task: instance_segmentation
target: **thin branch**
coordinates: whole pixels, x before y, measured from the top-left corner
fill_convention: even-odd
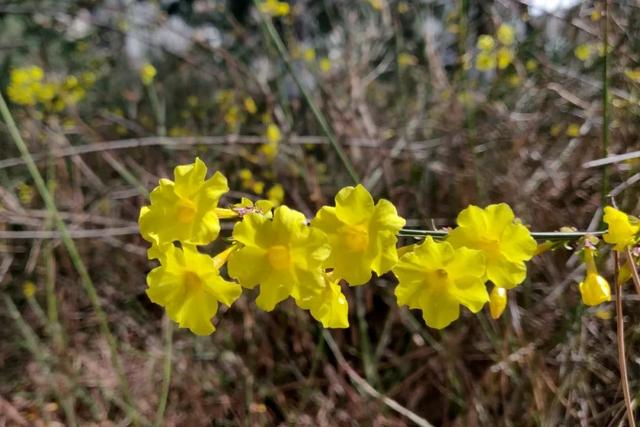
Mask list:
[[[628,379],[625,344],[624,333],[624,323],[622,301],[622,285],[617,283],[619,274],[619,261],[618,252],[614,250],[614,280],[616,292],[616,298],[615,303],[617,332],[616,336],[617,342],[619,361],[620,377],[629,425],[629,427],[636,427],[631,398],[631,394]]]
[[[357,386],[363,392],[374,398],[379,400],[390,408],[413,422],[417,425],[423,427],[434,427],[428,421],[401,405],[396,401],[377,391],[349,365],[332,336],[327,330],[323,329],[322,333],[324,338],[337,361],[340,366]]]

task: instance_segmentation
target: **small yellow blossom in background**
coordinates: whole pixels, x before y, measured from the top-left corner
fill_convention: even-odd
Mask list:
[[[245,110],[250,114],[255,114],[257,111],[257,106],[255,102],[252,97],[246,97],[243,102]]]
[[[239,171],[239,176],[242,182],[242,187],[246,188],[250,187],[250,185],[253,179],[253,175],[251,171],[251,170],[244,168]]]
[[[477,48],[482,51],[487,52],[493,50],[495,46],[496,45],[495,40],[491,35],[483,34],[478,37],[477,44]]]
[[[153,302],[164,307],[169,317],[182,328],[187,328],[197,335],[208,335],[216,330],[210,320],[217,312],[219,302],[229,306],[241,295],[242,289],[238,284],[223,279],[219,273],[220,266],[208,255],[200,254],[193,245],[184,244],[182,249],[171,244],[166,246],[160,259],[161,265],[150,272],[147,277],[148,288],[146,293]]]
[[[488,71],[493,70],[496,66],[497,61],[495,53],[482,51],[477,55],[476,60],[476,68],[480,71]]]
[[[254,183],[253,181],[251,188],[254,193],[260,195],[264,192],[265,183],[261,181],[255,181]]]
[[[17,104],[24,105],[35,105],[38,101],[36,93],[41,84],[44,77],[44,72],[40,67],[34,66],[29,67],[12,69],[10,73],[10,82],[7,89],[7,93],[11,101]]]
[[[522,80],[518,74],[513,74],[509,76],[508,81],[509,85],[514,88],[519,86],[522,84]]]
[[[508,205],[504,203],[490,205],[483,209],[472,205],[460,212],[457,218],[458,227],[450,232],[446,240],[456,248],[465,247],[482,251],[486,259],[486,278],[499,287],[510,289],[523,282],[526,276],[526,268],[525,261],[531,260],[537,249],[537,244],[526,227],[515,221],[514,213]]]
[[[498,28],[496,35],[499,42],[506,46],[510,46],[514,43],[515,37],[515,32],[514,28],[510,25],[502,23]]]
[[[265,133],[265,137],[268,143],[261,145],[260,151],[266,156],[268,160],[273,160],[277,156],[279,143],[281,141],[282,137],[281,131],[277,125],[273,123],[269,123]]]
[[[175,182],[167,179],[161,179],[158,186],[151,192],[150,197],[151,204],[141,208],[139,219],[140,232],[144,239],[154,244],[161,245],[177,241],[198,245],[208,244],[218,236],[220,225],[216,210],[219,198],[228,191],[227,180],[221,173],[217,172],[209,179],[205,179],[207,172],[207,166],[197,157],[193,164],[177,166],[174,170]]]
[[[329,58],[325,57],[321,59],[319,64],[320,68],[320,69],[323,73],[327,73],[330,72],[332,66],[331,61]]]
[[[403,255],[392,271],[398,279],[399,283],[395,290],[398,305],[407,305],[412,309],[421,309],[423,318],[428,326],[439,329],[444,328],[459,317],[461,304],[476,314],[490,299],[485,285],[485,266],[484,257],[480,251],[464,248],[455,249],[447,242],[435,242],[429,235],[423,243],[415,246],[413,251]]]
[[[144,85],[150,85],[154,80],[156,76],[157,72],[156,68],[151,64],[149,63],[144,63],[140,70],[140,77]]]
[[[579,283],[579,290],[584,304],[588,306],[595,306],[611,300],[611,293],[610,286],[606,279],[600,275],[598,273],[594,258],[595,250],[587,247],[584,250],[584,260],[586,265],[587,271],[585,279]]]
[[[36,292],[37,288],[36,286],[33,282],[28,280],[23,283],[22,288],[23,295],[28,299],[33,298]]]
[[[533,59],[529,59],[528,61],[527,59],[525,66],[527,71],[530,72],[536,71],[538,68],[538,63],[537,61]]]
[[[397,7],[398,13],[403,14],[409,12],[410,8],[407,2],[405,1],[400,1]]]
[[[583,62],[584,62],[588,61],[591,57],[592,53],[592,46],[588,44],[584,43],[579,45],[574,49],[574,54],[577,58]]]
[[[272,123],[268,125],[266,132],[266,138],[268,143],[275,144],[280,142],[282,138],[282,136],[280,130],[278,126]]]
[[[290,12],[290,7],[289,3],[281,1],[275,0],[263,0],[259,5],[259,10],[263,13],[267,14],[273,17],[280,17],[288,15]]]
[[[313,318],[321,322],[324,328],[349,328],[348,315],[348,303],[337,281],[333,281],[325,277],[325,287],[317,294],[305,300],[299,301],[298,304],[301,308],[309,310]]]
[[[312,62],[315,61],[316,57],[316,53],[314,49],[312,48],[306,48],[303,52],[303,59],[308,62]]]
[[[497,50],[496,56],[497,60],[497,65],[499,69],[504,69],[508,67],[512,62],[514,57],[514,53],[510,48],[502,47]]]
[[[33,187],[23,182],[20,182],[17,187],[18,193],[18,197],[20,201],[24,206],[29,205],[32,201],[34,196],[34,192]]]
[[[640,83],[640,68],[635,68],[637,69],[625,69],[624,73],[626,77],[633,81],[637,83]]]
[[[506,308],[508,299],[507,294],[507,290],[500,287],[494,286],[490,295],[490,299],[489,304],[491,317],[496,320],[500,318]]]
[[[322,230],[328,236],[332,252],[324,266],[332,268],[334,277],[345,279],[350,285],[361,285],[369,281],[373,271],[380,275],[390,270],[398,261],[396,245],[398,232],[405,225],[405,220],[398,215],[394,205],[386,199],[380,199],[376,205],[371,195],[364,186],[358,185],[354,187],[345,187],[338,192],[335,198],[335,207],[324,206],[320,209],[311,223],[312,227]]]
[[[240,112],[237,106],[233,105],[228,108],[229,109],[225,112],[224,119],[225,122],[229,128],[234,129],[236,128],[240,120]]]
[[[368,2],[374,10],[379,11],[380,11],[383,9],[384,5],[384,0],[368,0]]]
[[[414,66],[418,64],[418,60],[415,56],[405,52],[403,52],[398,55],[397,61],[399,66],[401,67],[405,67]]]
[[[560,134],[562,130],[562,125],[560,124],[554,124],[550,129],[550,134],[555,137],[559,135],[561,135]]]
[[[568,137],[575,138],[579,136],[580,136],[580,131],[581,127],[579,124],[575,123],[570,123],[565,132]]]
[[[328,257],[331,250],[324,233],[306,225],[306,216],[283,205],[275,209],[272,221],[262,215],[251,213],[244,216],[241,222],[236,223],[233,230],[233,240],[240,244],[240,248],[229,257],[228,266],[229,275],[246,288],[253,289],[260,284],[260,293],[256,301],[257,306],[266,311],[272,311],[278,303],[290,296],[301,302],[318,294],[325,286],[323,277],[322,264]]]
[[[275,206],[281,205],[284,199],[285,193],[283,187],[279,184],[274,184],[267,192],[267,199]]]
[[[604,207],[604,214],[603,221],[608,225],[608,229],[603,237],[606,242],[614,246],[614,250],[623,251],[630,246],[635,244],[636,240],[636,236],[640,230],[640,224],[638,218],[630,216],[623,212],[610,206]]]
[[[590,17],[592,21],[592,22],[596,22],[600,20],[602,17],[602,12],[600,9],[596,8],[591,12],[591,13]]]

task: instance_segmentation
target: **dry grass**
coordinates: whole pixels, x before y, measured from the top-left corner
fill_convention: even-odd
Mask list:
[[[350,180],[263,30],[238,2],[229,10],[218,2],[196,1],[186,17],[195,26],[211,21],[225,35],[220,45],[205,44],[196,33],[173,36],[195,41],[189,51],[171,51],[146,33],[167,26],[165,14],[148,16],[147,32],[136,32],[131,10],[111,2],[0,2],[0,83],[6,88],[8,67],[35,63],[60,74],[94,70],[99,79],[79,106],[52,115],[13,105],[12,112],[88,268],[118,346],[140,425],[152,424],[160,401],[165,349],[163,311],[145,297],[145,275],[152,267],[135,227],[145,194],[176,165],[200,156],[212,169],[224,172],[234,190],[227,202],[252,192],[242,187],[239,169],[250,168],[257,180],[284,185],[287,203],[310,216]],[[603,4],[586,2],[552,22],[548,15],[523,21],[526,5],[516,1],[475,2],[388,2],[377,12],[367,1],[296,2],[296,19],[277,20],[277,26],[292,53],[313,45],[319,59],[293,63],[371,192],[393,201],[412,228],[448,225],[465,205],[505,201],[535,230],[555,230],[564,225],[596,230],[602,194],[602,168],[582,168],[583,163],[602,157],[602,59],[583,64],[572,53],[577,44],[602,40],[602,22],[590,18]],[[163,423],[168,426],[231,425],[411,425],[411,421],[368,393],[354,378],[364,378],[374,389],[437,426],[620,425],[625,416],[618,366],[613,303],[590,310],[581,305],[577,285],[584,271],[572,252],[560,249],[533,259],[528,280],[513,293],[506,315],[496,322],[485,313],[464,316],[442,332],[426,328],[419,314],[395,305],[393,277],[375,278],[360,295],[366,329],[358,326],[355,289],[345,289],[351,308],[351,329],[330,331],[338,351],[327,343],[318,324],[288,301],[269,314],[258,310],[251,291],[218,318],[217,332],[205,339],[181,330],[174,332],[171,385]],[[25,197],[33,184],[4,127],[0,125],[0,422],[9,425],[129,425],[131,421],[100,323],[40,197]],[[612,103],[609,154],[638,150],[638,86],[623,71],[637,67],[640,9],[631,2],[614,2],[609,13],[609,89]],[[493,32],[501,21],[518,25],[517,57],[509,69],[492,74],[463,69],[459,55],[474,51],[477,34]],[[276,161],[269,162],[259,153],[265,127],[258,115],[245,114],[234,127],[224,123],[228,108],[218,101],[222,90],[231,90],[238,107],[248,95],[278,124],[284,135]],[[631,392],[640,392],[638,299],[628,286],[624,300],[629,375]],[[139,81],[134,66],[124,61],[126,45],[134,40],[157,47],[148,52],[159,72],[152,88],[160,101],[157,106]],[[91,32],[78,40],[69,40],[68,27],[84,9],[93,15]],[[608,166],[612,189],[639,171],[633,160]],[[638,212],[637,186],[631,185],[618,196],[618,203],[629,212]],[[402,51],[416,56],[416,65],[398,66],[396,58]],[[324,74],[317,61],[331,52],[332,70]],[[600,269],[611,275],[613,262],[603,255]],[[34,297],[24,296],[23,282],[36,284]],[[580,126],[579,136],[565,133],[573,122]],[[397,11],[400,3],[410,7],[407,13]],[[527,70],[531,58],[539,67]],[[164,125],[170,136],[159,137]]]

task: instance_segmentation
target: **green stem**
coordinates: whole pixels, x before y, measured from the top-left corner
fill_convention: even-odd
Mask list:
[[[123,394],[127,403],[132,420],[137,424],[138,415],[137,411],[132,405],[133,401],[130,396],[128,383],[124,374],[124,370],[117,353],[117,343],[108,326],[107,317],[100,304],[98,294],[86,267],[80,256],[79,252],[65,224],[60,215],[53,198],[28,149],[18,130],[17,126],[3,97],[0,92],[0,113],[16,146],[20,152],[24,162],[35,183],[36,187],[60,234],[62,241],[68,252],[72,263],[79,275],[83,286],[88,296],[96,315],[102,333],[106,338],[109,346],[110,356],[118,377]]]
[[[607,231],[594,231],[592,232],[532,232],[530,233],[533,238],[540,241],[553,240],[575,240],[587,236],[603,236]],[[402,229],[399,234],[400,236],[407,237],[414,237],[431,236],[435,238],[442,239],[448,235],[448,231],[440,230]]]
[[[163,378],[161,393],[160,399],[156,414],[156,418],[153,427],[159,427],[163,425],[164,414],[166,409],[171,382],[172,368],[173,340],[173,326],[169,318],[165,317],[164,339],[165,341],[164,355]]]
[[[602,157],[605,158],[608,156],[609,140],[609,109],[608,94],[609,90],[608,67],[608,0],[604,0],[604,17],[603,21],[604,29],[603,33],[604,55],[602,65],[602,77],[603,81],[602,100],[603,119],[602,132]],[[605,165],[602,170],[602,184],[601,205],[604,205],[609,192],[609,184],[608,167]]]
[[[261,21],[276,49],[280,57],[285,64],[289,73],[303,95],[307,104],[315,117],[346,170],[355,184],[360,183],[360,178],[343,148],[338,142],[328,123],[323,115],[312,99],[308,91],[296,73],[286,47],[274,26],[270,18],[266,17],[259,13]],[[255,7],[259,10],[259,0],[254,0]]]

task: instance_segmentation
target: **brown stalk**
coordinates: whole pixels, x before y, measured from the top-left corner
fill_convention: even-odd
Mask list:
[[[628,378],[625,347],[624,332],[624,325],[622,301],[622,285],[618,284],[619,266],[619,256],[617,251],[614,251],[614,280],[616,292],[615,309],[616,307],[617,343],[621,381],[629,426],[636,427]]]

